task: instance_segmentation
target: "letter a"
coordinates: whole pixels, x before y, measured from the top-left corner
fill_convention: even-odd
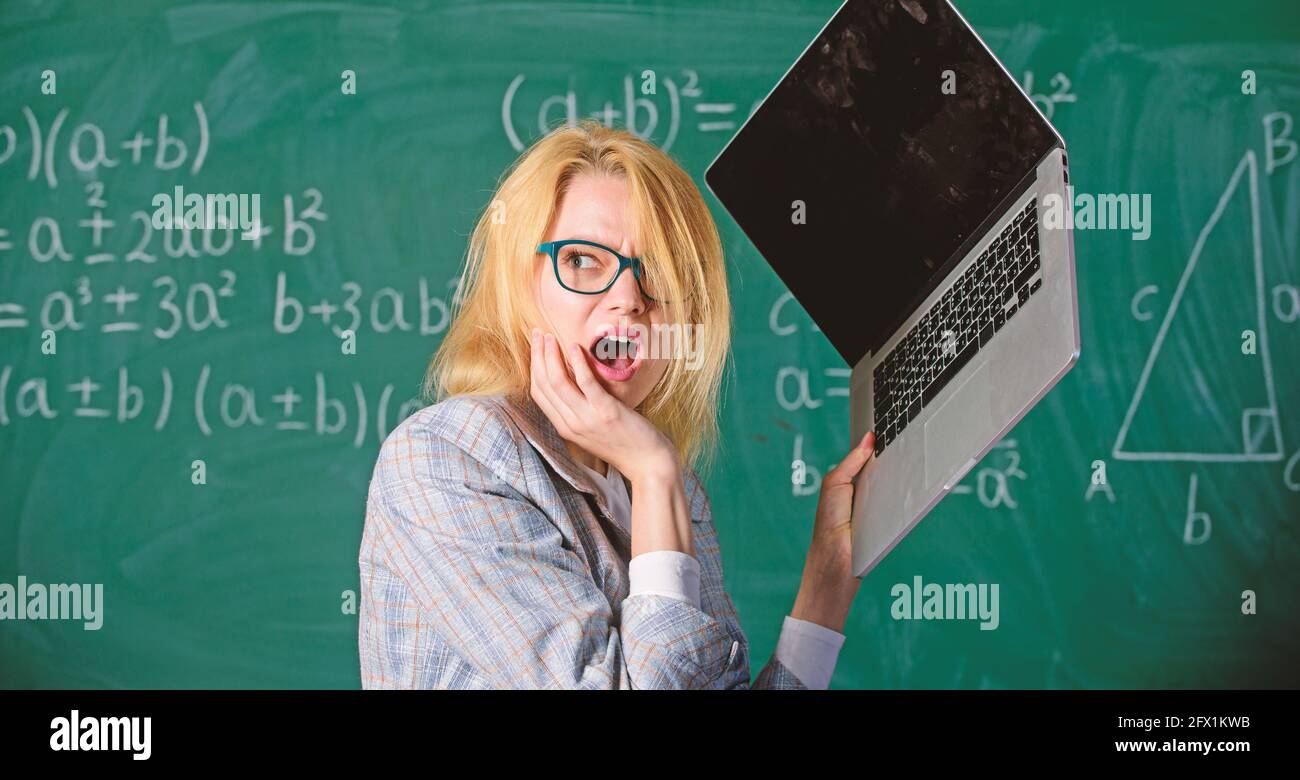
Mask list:
[[[1253,69],[1242,70],[1241,76],[1242,80],[1241,90],[1244,95],[1256,95],[1256,75]]]

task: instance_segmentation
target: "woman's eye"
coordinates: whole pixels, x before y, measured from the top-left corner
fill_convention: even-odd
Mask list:
[[[585,258],[594,262],[594,259],[589,255],[578,253],[571,253],[566,260],[566,262],[575,267],[580,267],[580,263],[581,259]]]

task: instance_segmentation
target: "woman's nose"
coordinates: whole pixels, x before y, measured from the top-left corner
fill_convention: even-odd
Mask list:
[[[628,267],[623,270],[616,279],[613,285],[605,292],[604,299],[606,304],[619,306],[626,309],[644,309],[645,303],[633,268]]]

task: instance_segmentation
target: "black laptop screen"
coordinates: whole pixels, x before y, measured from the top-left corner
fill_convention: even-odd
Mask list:
[[[947,3],[937,0],[848,0],[706,173],[706,182],[850,366],[885,340],[904,315],[941,282],[952,257],[1057,142],[1053,131]],[[797,201],[803,201],[805,224],[797,224]]]

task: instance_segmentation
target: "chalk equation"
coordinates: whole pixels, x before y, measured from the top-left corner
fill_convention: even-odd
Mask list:
[[[7,164],[16,164],[23,158],[18,153],[26,129],[27,165],[26,180],[32,182],[42,178],[50,189],[59,187],[57,161],[66,160],[78,174],[94,177],[101,168],[115,168],[122,164],[151,167],[159,172],[188,168],[189,174],[198,174],[202,169],[210,146],[210,134],[207,116],[201,103],[193,103],[193,124],[177,129],[167,113],[159,114],[155,122],[124,139],[109,139],[98,123],[84,122],[68,129],[68,135],[63,135],[69,112],[68,108],[59,109],[45,127],[30,106],[21,106],[22,121],[11,121],[0,125],[0,171]]]
[[[515,75],[505,89],[501,102],[501,119],[504,132],[511,146],[521,152],[526,146],[515,118],[516,114],[532,114],[536,124],[528,129],[542,133],[562,120],[570,125],[589,116],[608,126],[618,124],[668,151],[672,149],[685,125],[697,133],[717,136],[723,140],[729,137],[762,101],[757,99],[745,110],[740,109],[737,102],[728,100],[705,100],[698,71],[686,69],[676,78],[649,70],[625,75],[619,80],[616,99],[596,99],[580,110],[578,93],[572,89],[546,95],[544,86],[536,95],[525,91],[527,77],[523,74]]]
[[[159,340],[173,340],[179,333],[226,329],[230,324],[229,310],[240,289],[240,275],[232,269],[218,269],[211,280],[179,280],[171,275],[161,275],[142,285],[97,282],[83,274],[65,289],[54,289],[42,296],[39,305],[0,300],[0,332],[34,329],[42,340],[56,334],[90,330],[105,334],[143,333]],[[277,272],[273,303],[265,318],[274,334],[289,335],[317,323],[338,338],[366,331],[375,333],[408,332],[434,337],[449,328],[457,278],[446,282],[448,296],[435,295],[428,279],[419,276],[414,292],[387,286],[369,290],[359,282],[345,281],[338,286],[336,295],[305,300],[293,292],[287,272]]]
[[[217,258],[227,255],[244,232],[247,246],[255,251],[262,250],[264,238],[278,232],[283,238],[278,243],[279,251],[286,257],[307,257],[316,248],[319,226],[329,218],[321,207],[324,195],[316,188],[310,187],[298,193],[283,194],[282,210],[274,221],[266,224],[259,222],[249,231],[242,231],[237,226],[197,228],[181,225],[159,229],[154,226],[154,211],[141,209],[116,216],[105,216],[110,207],[104,182],[92,181],[85,185],[85,216],[67,224],[52,216],[38,215],[15,234],[10,226],[0,224],[0,261],[9,253],[20,248],[14,244],[14,235],[24,235],[27,258],[38,264],[63,264],[93,266],[115,263],[155,264],[162,260]]]
[[[219,376],[211,364],[202,364],[183,388],[171,369],[163,367],[154,372],[133,371],[122,365],[111,378],[84,376],[68,383],[43,375],[24,374],[12,365],[0,365],[0,428],[55,419],[100,420],[121,425],[149,425],[156,432],[174,429],[176,424],[188,424],[205,437],[214,436],[214,431],[262,428],[278,431],[294,431],[324,437],[350,437],[353,448],[361,448],[370,432],[379,444],[398,423],[425,405],[419,397],[396,399],[396,384],[388,383],[369,393],[360,381],[331,381],[323,371],[313,372],[309,378],[268,388]],[[181,423],[174,422],[184,409],[192,415]]]

